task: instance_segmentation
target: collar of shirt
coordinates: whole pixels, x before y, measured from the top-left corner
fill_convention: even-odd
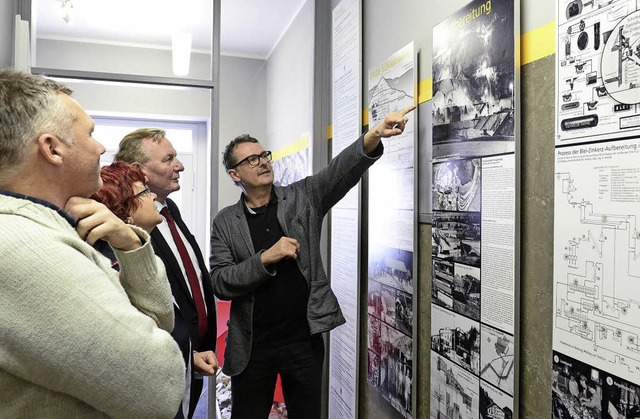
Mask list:
[[[249,207],[247,202],[246,195],[242,194],[243,200],[245,213],[251,214],[254,215],[261,213],[261,210],[265,208],[269,205],[271,205],[276,204],[278,200],[274,190],[272,187],[272,189],[269,202],[261,207],[255,208],[253,208]]]
[[[158,201],[154,201],[154,205],[155,205],[159,213],[164,207],[167,207],[166,203],[162,203]]]
[[[77,225],[77,221],[68,213],[62,209],[55,205],[47,201],[34,197],[5,190],[0,190],[0,194],[16,198],[28,200],[34,203],[44,206],[57,212],[61,216],[75,229]]]

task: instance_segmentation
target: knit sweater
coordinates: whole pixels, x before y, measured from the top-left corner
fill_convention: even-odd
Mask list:
[[[71,225],[54,210],[27,200],[0,195],[0,417],[23,418],[84,418],[91,417],[152,418],[173,417],[178,410],[185,384],[184,363],[178,346],[167,331],[173,329],[173,309],[170,289],[162,263],[155,257],[147,234],[138,228],[134,229],[144,242],[143,247],[130,251],[115,251],[121,267],[120,275],[113,270],[109,261],[81,239]]]

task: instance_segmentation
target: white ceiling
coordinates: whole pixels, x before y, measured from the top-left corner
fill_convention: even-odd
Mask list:
[[[266,59],[273,50],[293,21],[307,0],[221,0],[221,53],[229,55],[235,55]]]
[[[193,33],[193,48],[199,50],[211,50],[211,25],[209,17],[213,14],[211,0],[71,0],[73,5],[70,24],[66,24],[62,18],[61,8],[62,0],[34,0],[33,15],[38,37],[95,41],[120,44],[149,45],[170,49],[172,32],[184,30]],[[262,59],[266,60],[307,0],[221,0],[221,54]]]

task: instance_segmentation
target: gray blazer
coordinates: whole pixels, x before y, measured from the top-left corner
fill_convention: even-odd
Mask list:
[[[331,287],[322,264],[320,248],[321,229],[324,216],[359,180],[368,168],[383,154],[382,142],[370,157],[363,153],[363,136],[346,148],[318,173],[285,187],[273,186],[278,201],[277,216],[285,236],[294,238],[301,244],[297,260],[298,266],[307,281],[310,293],[307,308],[307,318],[311,334],[326,332],[346,322]],[[223,300],[232,300],[223,372],[231,377],[241,373],[247,365],[252,347],[252,318],[255,289],[275,276],[275,272],[268,271],[260,261],[260,253],[255,253],[244,211],[243,196],[237,203],[221,210],[212,222],[210,267],[214,295]]]

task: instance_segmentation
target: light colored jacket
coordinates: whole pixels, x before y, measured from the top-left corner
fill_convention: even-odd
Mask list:
[[[371,157],[364,154],[362,136],[335,158],[320,172],[285,187],[273,186],[278,203],[277,216],[285,236],[296,239],[300,243],[297,265],[307,281],[309,296],[307,307],[307,318],[311,334],[317,334],[331,330],[345,322],[336,297],[331,288],[322,264],[320,242],[323,217],[356,184],[367,169],[382,155],[383,147],[381,142]],[[255,289],[276,275],[268,271],[260,261],[260,253],[255,253],[244,211],[243,196],[237,203],[220,211],[212,223],[210,264],[213,289],[217,297],[224,300],[232,300],[223,372],[231,377],[242,372],[248,363],[252,346],[252,318]]]
[[[135,228],[145,245],[133,251],[115,251],[121,267],[120,275],[111,268],[111,262],[82,240],[72,226],[54,210],[26,200],[0,194],[0,417],[21,418],[90,418],[99,417],[140,418],[172,418],[178,411],[185,384],[185,368],[179,348],[167,330],[173,329],[173,309],[170,289],[162,263],[155,257],[147,233]]]

